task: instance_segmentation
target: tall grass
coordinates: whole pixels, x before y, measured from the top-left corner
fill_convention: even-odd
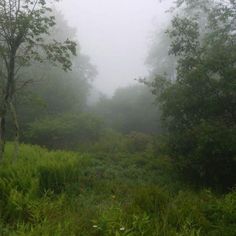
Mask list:
[[[54,151],[48,151],[37,146],[21,145],[19,158],[15,163],[12,158],[13,146],[8,143],[5,160],[0,167],[0,235],[50,235],[112,236],[116,235],[137,236],[141,235],[148,236],[221,236],[236,236],[236,191],[224,195],[218,196],[207,189],[197,192],[185,189],[180,190],[179,184],[173,182],[165,173],[169,173],[171,169],[166,158],[156,158],[143,154],[84,155],[72,152]]]

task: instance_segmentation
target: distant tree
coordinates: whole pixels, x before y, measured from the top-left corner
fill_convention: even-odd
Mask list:
[[[149,81],[159,75],[167,77],[171,80],[175,80],[177,76],[176,66],[177,66],[178,55],[169,52],[171,45],[171,39],[168,34],[167,28],[171,27],[171,19],[174,15],[178,15],[179,17],[190,16],[194,17],[197,16],[199,22],[198,27],[199,25],[199,34],[202,35],[206,32],[207,16],[208,18],[207,12],[203,10],[206,6],[210,9],[213,5],[213,2],[210,0],[177,0],[175,2],[176,6],[169,9],[168,13],[168,17],[165,24],[160,28],[159,26],[153,34],[147,59],[146,58],[146,63],[150,70]]]
[[[148,133],[153,133],[162,132],[160,121],[160,113],[158,109],[154,104],[155,98],[145,86],[141,85],[135,85],[129,87],[121,88],[117,89],[115,93],[112,98],[108,98],[104,97],[94,106],[93,111],[104,119],[107,125],[115,130],[126,134],[132,132],[132,131]]]
[[[51,9],[47,0],[0,0],[0,58],[2,62],[1,71],[1,92],[0,115],[0,160],[3,156],[5,143],[6,114],[10,111],[14,120],[16,131],[16,142],[19,138],[19,131],[14,104],[13,101],[17,90],[26,85],[29,81],[20,80],[17,75],[21,68],[29,65],[33,61],[43,62],[45,59],[49,60],[55,65],[60,64],[64,70],[70,69],[71,65],[70,55],[76,55],[76,43],[68,39],[63,43],[53,40],[50,43],[44,40],[43,35],[49,34],[51,29],[55,24],[55,17],[50,15]]]
[[[174,55],[170,55],[168,52],[169,46],[170,48],[171,41],[169,37],[166,32],[166,29],[158,29],[153,36],[151,43],[151,46],[149,50],[148,56],[146,60],[146,64],[150,69],[150,73],[149,78],[150,76],[152,80],[155,76],[160,75],[164,75],[173,80],[176,79],[176,69],[177,59]]]
[[[72,65],[70,71],[64,71],[59,67],[53,67],[46,62],[42,63],[32,63],[31,66],[21,70],[21,77],[30,80],[32,77],[35,78],[35,83],[30,84],[22,90],[17,93],[17,110],[21,129],[24,133],[30,123],[35,121],[35,119],[42,118],[45,116],[56,115],[61,115],[64,113],[77,112],[83,112],[87,106],[87,100],[91,88],[91,84],[97,73],[95,66],[91,63],[90,58],[79,51],[71,60]],[[55,39],[58,41],[64,41],[68,37],[72,39],[76,39],[76,31],[68,25],[62,14],[54,10],[53,13],[56,18],[56,26],[50,31],[50,35],[44,35],[45,40]],[[24,136],[21,135],[21,140],[24,140]],[[11,138],[12,134],[8,137]]]
[[[103,125],[101,120],[95,116],[91,114],[87,113],[82,113],[78,114],[74,113],[66,113],[59,116],[50,116],[35,120],[34,122],[30,123],[29,128],[27,131],[27,135],[26,142],[39,145],[52,149],[73,149],[78,150],[81,146],[85,145],[89,145],[95,142],[100,138],[102,131]]]

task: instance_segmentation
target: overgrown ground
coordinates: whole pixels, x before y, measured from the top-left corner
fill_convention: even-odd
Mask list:
[[[58,152],[50,151],[35,146],[21,145],[19,158],[15,163],[11,158],[14,148],[8,144],[5,162],[0,164],[0,235],[77,235],[86,236],[115,235],[138,236],[145,235],[150,236],[154,235],[167,236],[177,235],[186,236],[219,236],[236,236],[236,191],[223,195],[217,195],[208,190],[194,191],[176,181],[170,163],[166,157],[152,155],[147,152],[132,154],[123,153],[97,154],[82,154],[62,151]]]

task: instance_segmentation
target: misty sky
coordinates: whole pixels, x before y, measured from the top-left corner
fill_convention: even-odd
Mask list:
[[[58,4],[60,9],[63,12],[70,25],[77,29],[78,40],[81,46],[83,53],[89,55],[93,64],[95,64],[99,73],[94,83],[97,88],[107,94],[112,94],[117,87],[123,87],[133,83],[135,78],[141,77],[147,75],[147,69],[144,63],[147,53],[152,31],[157,28],[157,25],[162,26],[165,21],[166,17],[164,12],[170,5],[167,0],[161,3],[157,0],[65,0]]]

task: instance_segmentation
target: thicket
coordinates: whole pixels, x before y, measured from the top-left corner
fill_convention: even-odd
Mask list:
[[[95,142],[100,138],[103,132],[103,124],[102,120],[93,115],[86,113],[82,113],[78,114],[74,113],[69,113],[67,114],[62,114],[58,117],[52,116],[45,117],[37,120],[29,124],[28,128],[24,135],[25,135],[25,141],[29,143],[36,144],[47,147],[51,149],[61,149],[78,150],[81,146],[93,144]]]
[[[173,78],[173,73],[161,74],[162,70],[156,75],[152,81],[143,81],[152,87],[152,91],[156,95],[168,133],[168,139],[167,143],[169,155],[172,159],[176,168],[183,180],[185,180],[197,186],[211,187],[222,191],[226,191],[235,186],[236,174],[236,151],[235,146],[236,128],[236,118],[235,114],[236,108],[235,77],[236,69],[235,65],[236,59],[236,37],[235,32],[236,10],[236,5],[235,1],[228,1],[228,3],[217,1],[187,1],[178,1],[177,14],[173,17],[169,28],[166,33],[166,36],[169,40],[169,52],[172,56],[166,61],[171,65],[173,57],[175,57],[176,65],[176,73]]]

